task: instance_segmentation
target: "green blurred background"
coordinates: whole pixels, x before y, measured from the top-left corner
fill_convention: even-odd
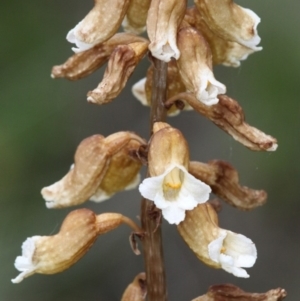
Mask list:
[[[80,21],[93,5],[93,1],[48,1],[42,0],[16,1],[2,0],[0,12],[1,45],[0,50],[0,95],[1,99],[0,116],[0,246],[0,301],[109,301],[120,300],[123,290],[139,271],[143,271],[142,257],[136,257],[130,249],[128,241],[129,229],[122,227],[100,238],[87,255],[73,267],[63,273],[51,276],[35,275],[18,284],[12,284],[10,280],[18,274],[13,265],[15,257],[21,254],[21,244],[28,237],[35,235],[50,235],[57,232],[63,219],[71,209],[55,210],[46,209],[39,190],[61,178],[72,164],[75,150],[81,140],[93,134],[100,133],[105,135],[122,130],[133,130],[144,137],[148,137],[148,109],[140,105],[130,93],[130,86],[142,77],[148,65],[147,59],[133,75],[121,96],[110,104],[103,107],[87,104],[86,92],[94,88],[102,78],[103,69],[78,82],[50,79],[51,66],[64,62],[72,54],[70,45],[65,40],[66,33]],[[249,151],[195,112],[185,112],[168,122],[182,130],[190,144],[192,159],[205,162],[212,159],[221,159],[231,162],[239,171],[241,182],[251,188],[265,189],[269,196],[267,205],[249,212],[241,212],[224,204],[220,217],[221,226],[249,237],[255,242],[258,250],[257,264],[249,270],[250,279],[239,279],[221,270],[212,270],[198,261],[179,236],[175,227],[164,223],[163,231],[169,299],[175,301],[188,301],[204,293],[210,285],[220,283],[232,283],[246,290],[261,292],[280,286],[288,290],[288,300],[299,300],[300,268],[299,219],[300,178],[299,139],[300,114],[299,93],[300,40],[298,31],[300,27],[300,2],[296,0],[284,1],[265,0],[261,1],[238,1],[242,6],[252,8],[262,19],[259,30],[264,50],[251,56],[237,69],[217,67],[215,73],[217,79],[227,85],[228,94],[237,99],[244,109],[248,122],[278,139],[280,148],[274,153],[260,153]],[[135,219],[139,213],[140,195],[135,191],[121,193],[103,204],[83,204],[99,213],[111,211],[120,212]]]

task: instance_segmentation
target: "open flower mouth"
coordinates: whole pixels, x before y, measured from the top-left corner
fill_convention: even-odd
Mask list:
[[[180,190],[182,186],[184,178],[184,174],[182,170],[177,167],[175,167],[164,177],[163,184],[163,193],[166,200],[171,201],[175,201],[178,196]]]

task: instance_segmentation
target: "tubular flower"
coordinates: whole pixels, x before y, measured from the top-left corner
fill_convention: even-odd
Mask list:
[[[106,199],[116,192],[127,188],[136,183],[137,176],[141,164],[128,157],[131,150],[136,150],[146,142],[134,133],[126,132],[118,132],[105,138],[100,135],[95,135],[85,139],[79,145],[75,154],[75,163],[73,168],[59,181],[49,186],[42,189],[42,194],[46,202],[47,208],[60,208],[82,204],[94,195],[93,199],[98,201]],[[123,165],[123,170],[119,168]],[[119,171],[117,174],[116,167]]]
[[[15,263],[15,268],[22,272],[16,278],[11,280],[14,283],[19,283],[24,279],[36,273],[45,274],[52,274],[61,272],[67,269],[77,262],[89,249],[93,244],[98,236],[114,229],[123,223],[126,223],[136,231],[140,230],[129,218],[117,213],[105,213],[97,216],[91,210],[85,209],[79,209],[68,214],[64,221],[58,234],[51,236],[34,236],[27,239],[22,246],[22,256],[17,256]]]
[[[257,47],[255,50],[233,41],[223,39],[211,30],[205,22],[201,14],[195,6],[187,9],[185,17],[185,21],[195,28],[200,32],[208,43],[212,53],[213,65],[222,64],[226,66],[235,67],[240,67],[240,61],[247,59],[248,56],[256,51],[261,50],[261,47]]]
[[[117,31],[120,26],[125,15],[130,1],[128,0],[95,0],[95,4],[94,7],[83,20],[78,23],[72,30],[70,30],[67,36],[67,40],[71,43],[74,43],[77,47],[71,48],[75,52],[79,52],[87,50],[91,48],[95,45],[104,42],[113,36]]]
[[[209,186],[194,177],[188,173],[189,156],[189,152],[187,144],[181,132],[165,123],[156,122],[153,131],[154,133],[149,146],[148,160],[150,177],[146,179],[140,184],[139,189],[142,195],[148,199],[154,201],[156,207],[162,210],[163,217],[171,224],[178,224],[184,220],[186,210],[190,210],[196,207],[199,203],[203,203],[207,201],[211,190]]]
[[[257,47],[261,40],[257,33],[257,26],[260,22],[260,19],[252,10],[244,8],[236,4],[231,0],[225,0],[221,1],[217,0],[194,0],[195,4],[202,15],[209,28],[217,35],[225,40],[233,41],[250,48],[256,51],[261,49],[261,47]]]
[[[182,20],[184,16],[186,8],[187,0],[152,0],[150,6],[148,14],[147,23],[147,30],[150,41],[149,48],[153,56],[163,61],[168,62],[173,58],[177,60],[180,56],[180,52],[176,44],[176,37],[177,31]]]
[[[187,212],[185,220],[178,225],[178,230],[184,240],[202,262],[214,268],[221,268],[237,277],[248,278],[249,276],[243,267],[252,267],[256,261],[257,253],[254,243],[248,238],[243,235],[234,233],[228,230],[225,230],[218,227],[218,218],[216,212],[210,204],[207,203],[198,205],[195,209]]]
[[[185,85],[187,90],[195,94],[196,98],[207,106],[210,106],[218,103],[218,95],[226,93],[226,87],[215,79],[212,70],[212,55],[207,43],[201,34],[195,29],[191,27],[184,27],[179,30],[177,38],[178,38],[178,46],[181,52],[181,55],[177,62],[179,71],[181,75],[182,80]]]

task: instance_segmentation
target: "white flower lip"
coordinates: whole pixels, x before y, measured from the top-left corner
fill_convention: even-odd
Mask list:
[[[34,237],[27,238],[25,242],[22,245],[22,255],[17,257],[15,261],[15,268],[21,272],[17,277],[11,280],[14,283],[19,283],[25,278],[33,274],[34,274],[36,267],[32,260],[35,250],[35,242],[41,237],[39,236],[32,236]]]
[[[76,53],[82,52],[87,50],[93,47],[95,45],[93,44],[89,44],[84,42],[79,39],[76,33],[77,29],[78,29],[82,22],[81,20],[75,27],[69,31],[66,38],[68,42],[75,44],[77,47],[78,48],[74,47],[71,49]]]
[[[243,235],[234,233],[230,231],[221,229],[220,228],[219,237],[211,242],[208,246],[208,250],[210,258],[214,261],[219,263],[224,270],[238,277],[247,278],[249,277],[248,273],[241,267],[253,267],[257,257],[257,253],[256,248],[254,244],[250,239]]]
[[[191,210],[199,204],[207,201],[211,190],[209,186],[192,176],[183,166],[176,164],[171,164],[165,171],[164,173],[158,176],[147,178],[139,185],[139,190],[143,197],[153,201],[157,207],[162,210],[163,217],[171,224],[178,224],[185,219],[185,210]],[[170,200],[166,199],[163,190],[163,182],[166,175],[176,167],[184,173],[184,176],[181,187],[174,199]]]

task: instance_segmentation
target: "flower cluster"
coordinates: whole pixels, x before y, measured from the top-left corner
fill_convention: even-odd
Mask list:
[[[193,110],[206,117],[236,140],[254,151],[274,151],[277,147],[277,140],[246,123],[243,111],[238,102],[226,95],[226,87],[214,77],[213,65],[219,64],[236,67],[253,52],[261,50],[257,28],[260,18],[252,11],[242,7],[229,0],[195,0],[193,7],[187,8],[187,0],[96,0],[93,9],[67,34],[67,40],[75,44],[74,53],[64,64],[53,67],[51,77],[77,80],[90,74],[108,62],[103,79],[95,89],[87,94],[88,102],[101,105],[109,103],[119,95],[139,62],[150,51],[150,57],[165,62],[167,79],[166,98],[162,107],[168,115],[177,115],[182,109]],[[255,190],[240,185],[237,171],[228,163],[216,160],[206,163],[190,161],[188,142],[179,130],[160,120],[152,124],[152,136],[148,142],[135,133],[123,131],[108,136],[94,135],[82,141],[76,151],[73,165],[66,175],[59,181],[41,190],[48,208],[62,208],[81,204],[89,200],[98,202],[108,199],[120,191],[135,188],[140,182],[139,172],[143,164],[148,165],[148,175],[138,187],[143,197],[153,202],[158,212],[171,224],[176,224],[180,235],[200,260],[214,268],[220,268],[238,277],[250,277],[244,269],[252,267],[256,261],[257,253],[254,243],[242,234],[237,234],[219,227],[217,212],[208,201],[211,192],[235,207],[248,210],[264,204],[267,194],[261,190]],[[53,236],[34,236],[26,240],[22,247],[23,255],[16,258],[15,267],[22,272],[13,282],[18,282],[35,273],[51,274],[63,271],[81,258],[92,245],[97,237],[126,222],[140,238],[148,234],[130,219],[118,213],[105,213],[98,215],[87,209],[72,211],[66,218],[59,233]],[[145,105],[151,106],[157,84],[153,79],[154,67],[150,66],[145,77],[133,86],[133,94]],[[142,300],[145,295],[145,275],[140,273],[124,294],[122,300]],[[137,36],[146,30],[149,38]],[[122,24],[125,32],[116,33]]]

